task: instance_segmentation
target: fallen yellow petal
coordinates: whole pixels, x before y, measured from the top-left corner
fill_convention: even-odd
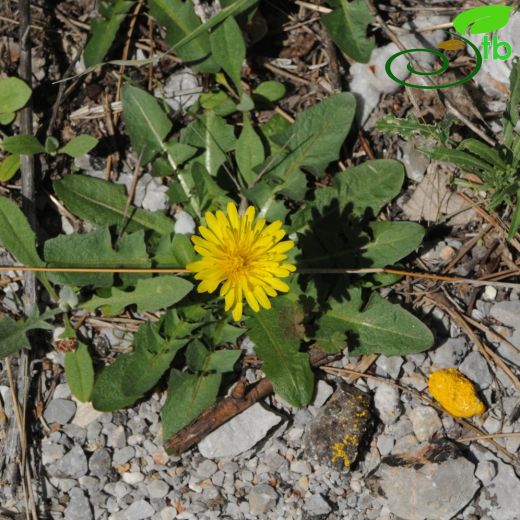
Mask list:
[[[442,49],[449,50],[457,50],[463,48],[466,44],[460,40],[452,39],[451,40],[447,40],[440,43],[437,47]]]
[[[429,377],[429,388],[430,392],[436,401],[448,412],[454,416],[459,417],[467,418],[484,413],[486,408],[483,402],[479,399],[473,382],[458,370],[454,368],[449,368],[432,372]]]

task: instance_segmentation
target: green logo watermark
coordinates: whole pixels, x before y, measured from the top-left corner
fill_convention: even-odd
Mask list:
[[[427,89],[436,89],[453,87],[464,83],[472,79],[480,70],[483,60],[493,59],[498,60],[506,60],[510,58],[512,53],[512,46],[507,42],[499,41],[497,35],[493,35],[492,39],[486,34],[482,41],[482,53],[476,45],[462,35],[469,30],[469,34],[481,34],[493,32],[507,25],[512,11],[512,6],[496,5],[489,5],[471,9],[460,14],[453,20],[453,25],[457,33],[447,31],[448,34],[455,38],[443,42],[435,49],[416,48],[403,50],[392,55],[386,62],[385,69],[390,78],[402,85],[414,88]],[[416,84],[397,78],[392,70],[392,63],[399,57],[406,54],[418,52],[429,53],[438,57],[441,62],[440,67],[432,71],[419,71],[415,69],[412,63],[408,63],[407,68],[410,73],[421,76],[436,76],[445,72],[449,67],[450,63],[447,55],[441,50],[454,50],[464,47],[466,44],[473,49],[476,59],[475,65],[469,74],[457,81],[448,84],[428,85]]]

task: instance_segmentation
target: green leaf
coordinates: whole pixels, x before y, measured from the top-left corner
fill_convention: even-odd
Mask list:
[[[110,366],[105,367],[97,377],[94,386],[91,397],[94,408],[105,412],[112,411],[130,406],[142,396],[137,393],[133,395],[128,395],[123,392],[123,386],[126,376],[126,371],[131,366],[134,361],[133,353],[121,354]]]
[[[317,343],[320,348],[330,352],[336,352],[348,344],[350,354],[354,356],[380,353],[388,356],[395,355],[406,355],[424,351],[431,347],[433,343],[433,336],[429,329],[417,318],[398,305],[389,303],[374,291],[365,307],[363,303],[361,289],[350,289],[348,296],[349,300],[340,302],[331,300],[330,307],[319,320],[319,329],[317,337]]]
[[[367,259],[371,261],[370,267],[382,267],[393,264],[413,252],[421,243],[425,232],[423,227],[417,223],[409,222],[377,222],[370,223],[373,239],[365,245],[361,247],[359,254],[363,259]]]
[[[48,136],[45,141],[44,146],[46,153],[55,153],[59,148],[59,140],[52,136]]]
[[[274,391],[291,404],[298,407],[304,406],[310,402],[313,393],[314,379],[309,362],[308,354],[299,352],[301,335],[300,337],[299,325],[303,318],[303,315],[300,308],[286,297],[280,296],[272,300],[272,309],[254,314],[248,322],[250,329],[248,334],[255,345],[255,352],[263,362],[263,370],[273,385]]]
[[[13,112],[3,112],[5,113],[0,112],[0,125],[7,125],[13,122],[16,116],[17,115]]]
[[[225,21],[220,24],[211,32],[210,39],[211,50],[215,60],[229,76],[240,93],[243,90],[241,84],[241,72],[242,64],[245,58],[246,50],[244,39],[240,28],[234,18],[230,16]]]
[[[3,358],[24,348],[29,348],[30,346],[26,336],[26,331],[21,321],[15,321],[5,314],[0,317],[0,358]]]
[[[154,278],[138,280],[136,287],[133,291],[126,292],[114,287],[111,296],[105,298],[96,296],[81,305],[86,309],[92,311],[99,307],[109,307],[109,314],[113,315],[117,315],[128,305],[136,304],[139,312],[146,312],[166,308],[178,302],[192,290],[193,284],[177,276],[159,276]]]
[[[520,59],[516,56],[512,62],[512,66],[509,83],[510,83],[510,94],[506,104],[506,108],[504,116],[504,137],[503,142],[506,147],[510,147],[513,143],[514,137],[514,130],[520,118],[518,110],[520,102]]]
[[[404,166],[400,161],[380,159],[382,160],[371,160],[364,162],[357,166],[350,167],[335,176],[335,182],[338,189],[338,196],[342,210],[347,208],[352,215],[359,217],[363,217],[366,210],[370,209],[375,217],[384,206],[399,194],[405,177]]]
[[[112,45],[121,24],[129,10],[135,2],[134,0],[114,0],[110,2],[100,2],[99,9],[102,18],[91,21],[90,37],[84,49],[84,62],[86,67],[89,68],[102,62]]]
[[[298,199],[301,195],[301,188],[305,189],[305,181],[301,172],[301,167],[316,175],[321,175],[329,163],[339,158],[340,149],[350,129],[355,112],[355,97],[349,93],[338,93],[304,111],[297,116],[294,124],[285,131],[271,138],[275,143],[284,148],[278,157],[269,157],[261,168],[269,178],[273,180],[279,184],[271,188],[269,198],[261,203],[261,213],[266,214],[272,203],[277,192],[285,193],[294,198]]]
[[[10,155],[5,157],[0,164],[0,182],[7,182],[16,174],[19,169],[20,165],[20,155]]]
[[[218,374],[195,375],[173,369],[169,379],[167,399],[161,412],[161,416],[163,425],[163,438],[167,439],[172,435],[180,430],[195,419],[210,406],[215,402],[220,384],[222,375]]]
[[[122,89],[121,96],[123,107],[123,117],[125,124],[126,131],[130,138],[135,154],[139,159],[142,166],[151,161],[159,152],[167,150],[163,141],[172,128],[172,124],[160,106],[156,98],[145,91],[129,84],[125,84]]]
[[[236,145],[236,159],[240,174],[249,188],[253,185],[258,175],[253,169],[265,160],[264,146],[260,137],[255,130],[246,116],[245,118],[241,133]]]
[[[198,150],[194,147],[189,145],[177,142],[170,142],[165,145],[166,150],[173,158],[176,164],[180,165],[190,159],[196,154]]]
[[[30,98],[32,93],[31,89],[25,82],[18,78],[12,77],[10,78],[0,79],[0,115],[6,115],[13,114],[14,118],[14,113],[24,107]]]
[[[148,5],[149,5],[150,13],[157,21],[166,28],[166,41],[169,45],[174,47],[176,52],[183,61],[195,64],[198,69],[202,72],[218,72],[218,66],[211,57],[210,43],[207,31],[203,31],[195,37],[187,40],[195,31],[201,27],[201,23],[194,11],[193,5],[191,2],[180,0],[149,0]],[[188,42],[183,44],[183,39]]]
[[[462,169],[470,172],[478,174],[482,171],[491,172],[493,168],[490,164],[480,159],[469,153],[459,150],[440,147],[429,149],[420,149],[425,153],[433,160],[450,162],[458,166]]]
[[[65,354],[64,364],[66,379],[71,391],[72,395],[82,402],[86,402],[90,400],[94,384],[94,372],[92,359],[86,345],[80,344],[76,351],[70,351]]]
[[[94,148],[98,144],[98,140],[92,136],[86,135],[80,135],[75,137],[59,150],[60,152],[68,155],[75,158],[80,157],[86,154]]]
[[[79,217],[97,225],[113,225],[122,226],[128,219],[127,231],[134,231],[140,229],[149,229],[163,235],[170,233],[174,227],[174,222],[165,215],[159,212],[151,212],[131,207],[127,210],[127,197],[124,186],[87,176],[77,175],[68,175],[62,179],[53,183],[55,192],[69,210]]]
[[[188,126],[181,130],[181,135],[180,142],[202,149],[204,152],[192,160],[203,164],[211,175],[216,175],[219,168],[227,160],[226,153],[235,147],[236,140],[234,134],[233,126],[227,124],[223,118],[217,115],[213,111],[208,111]]]
[[[16,321],[4,314],[0,318],[0,358],[3,358],[24,348],[30,348],[30,344],[26,336],[27,332],[34,329],[52,330],[54,328],[44,321],[53,314],[39,316],[35,308],[31,315],[25,320],[20,320]]]
[[[206,110],[212,110],[216,115],[223,116],[229,115],[237,110],[236,104],[224,91],[220,90],[217,92],[202,93],[199,99],[200,106]]]
[[[44,265],[36,250],[36,237],[25,216],[15,203],[4,197],[0,197],[0,241],[4,246],[22,265],[36,267],[43,267]],[[42,283],[52,295],[53,290],[44,272],[36,274]]]
[[[68,235],[59,235],[52,239],[47,240],[44,245],[44,257],[47,264],[52,267],[116,268],[120,267],[137,268],[143,268],[150,267],[150,261],[147,257],[143,230],[130,235],[123,235],[119,244],[119,250],[115,251],[112,247],[110,234],[108,228],[102,228],[92,232],[82,234],[76,233]],[[96,287],[110,287],[114,284],[113,273],[52,273],[48,276],[55,283],[77,286],[92,285]]]
[[[220,373],[232,372],[235,364],[238,360],[242,354],[241,350],[221,350],[212,352],[209,356],[204,369],[208,372],[214,371]]]
[[[205,364],[210,354],[206,347],[198,340],[193,340],[189,345],[186,351],[186,363],[189,368],[193,371],[198,372],[207,372],[205,369]]]
[[[512,240],[515,236],[517,232],[520,227],[520,188],[516,195],[516,206],[514,209],[511,221],[510,229],[508,235],[509,240]]]
[[[277,81],[266,81],[259,84],[253,91],[254,97],[259,98],[264,101],[271,102],[275,102],[279,100],[285,96],[286,90],[285,86],[281,83]]]
[[[123,392],[130,396],[138,394],[142,395],[154,387],[168,368],[179,350],[188,343],[189,338],[181,339],[172,338],[165,340],[158,334],[156,326],[148,323],[140,327],[134,338],[135,348],[133,354],[132,361],[126,368],[122,386]]]
[[[162,237],[155,253],[154,260],[158,267],[183,268],[189,263],[194,261],[197,257],[191,241],[188,236],[179,234],[172,236],[166,236]]]
[[[368,24],[372,23],[373,19],[366,3],[362,0],[355,0],[351,1],[343,0],[326,0],[330,5],[335,8],[332,12],[322,15],[320,19],[333,40],[343,52],[356,61],[366,63],[369,61],[371,53],[375,46],[374,38],[366,38],[366,32]]]
[[[297,156],[299,165],[304,167],[316,175],[321,175],[330,162],[338,159],[340,149],[349,132],[355,112],[356,98],[350,93],[345,92],[333,95],[298,114],[294,124],[285,131],[271,138],[272,140],[281,146],[287,146],[287,150]]]
[[[202,164],[198,163],[194,163],[191,170],[194,186],[192,191],[197,197],[201,211],[212,210],[222,207],[226,204],[228,198],[225,191],[220,188],[214,178],[210,175]]]
[[[13,154],[24,155],[32,155],[45,152],[45,148],[34,135],[18,135],[5,138],[1,143],[4,150]]]
[[[470,138],[463,141],[458,145],[457,149],[463,151],[467,151],[481,159],[489,164],[493,167],[498,167],[503,169],[507,169],[507,165],[500,155],[499,152],[480,140]]]

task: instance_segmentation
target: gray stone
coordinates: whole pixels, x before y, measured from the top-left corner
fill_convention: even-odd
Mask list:
[[[211,460],[204,460],[197,468],[196,472],[198,477],[205,479],[210,477],[216,472],[218,468],[215,462]]]
[[[278,496],[275,490],[270,486],[266,484],[259,484],[252,488],[248,495],[249,509],[250,513],[254,515],[262,515],[264,514],[275,506]]]
[[[127,446],[123,448],[115,448],[112,459],[114,465],[117,466],[124,464],[130,460],[135,456],[135,448],[131,446]]]
[[[83,491],[79,487],[74,487],[69,492],[70,501],[64,513],[65,520],[93,520],[93,515],[90,504]]]
[[[220,427],[205,437],[198,445],[200,453],[206,458],[229,457],[235,456],[246,451],[254,446],[265,437],[269,430],[281,421],[281,417],[267,410],[261,404],[257,403]]]
[[[86,474],[88,470],[88,465],[86,455],[80,446],[74,446],[56,465],[56,477],[76,479]]]
[[[463,456],[438,463],[427,463],[418,468],[405,466],[397,467],[382,464],[378,470],[375,477],[371,477],[368,482],[369,487],[382,503],[388,507],[393,514],[405,520],[448,520],[452,518],[469,503],[479,488],[479,483],[474,477],[474,465]]]
[[[485,358],[478,352],[472,350],[466,357],[458,369],[470,379],[476,383],[481,388],[487,388],[492,382],[492,376]]]
[[[168,484],[164,481],[159,479],[155,479],[148,482],[147,487],[148,493],[151,498],[163,498],[168,494],[169,488]]]
[[[303,507],[310,515],[315,516],[325,515],[331,512],[331,508],[327,501],[319,494],[315,494],[306,499]]]
[[[427,441],[438,431],[442,428],[442,423],[436,411],[432,408],[428,406],[416,406],[409,414],[415,435],[419,441]]]
[[[151,517],[155,512],[154,508],[147,501],[143,500],[139,500],[134,502],[124,511],[125,515],[125,520],[143,520]]]
[[[57,385],[54,391],[53,395],[53,399],[69,399],[71,396],[70,388],[69,388],[68,384],[64,383]]]
[[[86,491],[91,497],[95,493],[101,488],[101,484],[99,479],[88,475],[79,478],[78,481],[81,488]]]
[[[44,419],[50,424],[54,423],[65,424],[73,418],[76,411],[76,405],[73,401],[65,399],[52,399],[44,411]]]
[[[308,475],[312,472],[312,468],[310,464],[306,461],[298,459],[295,459],[291,462],[290,467],[290,471],[296,473],[306,475]]]
[[[397,379],[404,361],[402,357],[398,356],[389,356],[380,355],[376,361],[377,371],[378,375],[388,375],[393,379]]]
[[[462,360],[466,352],[467,348],[465,339],[461,336],[456,338],[450,338],[437,348],[430,354],[434,369],[448,368],[457,367]]]
[[[377,447],[379,451],[381,456],[385,456],[391,452],[393,448],[395,443],[395,439],[391,436],[382,434],[377,437]]]
[[[63,425],[62,430],[75,444],[81,445],[85,443],[87,432],[85,428],[80,427],[73,423]]]
[[[142,473],[138,472],[124,472],[122,476],[123,481],[129,484],[134,485],[144,480],[144,476]]]
[[[499,322],[509,327],[512,327],[516,329],[520,329],[520,300],[514,300],[512,301],[505,301],[497,303],[490,309],[490,316]]]
[[[65,449],[63,445],[54,443],[49,439],[44,439],[41,444],[42,456],[42,464],[47,465],[61,459],[65,453]]]
[[[104,448],[102,448],[95,451],[91,457],[89,461],[89,469],[91,474],[95,476],[102,477],[107,475],[111,469],[112,460],[109,452]]]
[[[312,405],[318,408],[324,405],[327,400],[332,394],[334,390],[333,387],[322,380],[319,380],[316,386],[316,393]]]
[[[495,477],[497,473],[496,465],[491,461],[487,460],[479,462],[479,463],[475,472],[475,476],[485,485],[488,485]]]
[[[113,494],[119,498],[122,498],[129,494],[131,490],[130,486],[125,483],[121,481],[118,481],[115,485],[113,490]]]
[[[374,404],[381,420],[385,425],[389,425],[395,422],[401,414],[401,407],[399,393],[398,389],[390,385],[384,383],[378,385],[374,395]]]
[[[517,520],[520,509],[520,481],[510,466],[498,461],[498,472],[495,478],[487,485],[483,489],[479,497],[478,504],[493,520]]]

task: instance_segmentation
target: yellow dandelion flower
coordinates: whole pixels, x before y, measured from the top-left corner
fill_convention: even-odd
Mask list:
[[[289,286],[279,279],[286,277],[297,268],[291,263],[283,263],[287,258],[287,253],[295,244],[290,240],[282,240],[286,233],[281,228],[283,223],[279,220],[267,225],[265,219],[260,218],[255,221],[255,209],[250,205],[242,216],[238,214],[236,206],[232,203],[228,203],[226,216],[220,209],[214,214],[210,212],[205,213],[206,226],[199,226],[200,236],[192,236],[194,248],[203,258],[185,266],[190,271],[195,272],[195,279],[202,280],[197,288],[198,293],[206,292],[213,293],[221,283],[220,296],[225,297],[225,311],[232,309],[233,319],[237,321],[243,316],[243,298],[256,313],[262,308],[269,309],[271,305],[268,297],[274,297],[279,292],[288,292]]]

